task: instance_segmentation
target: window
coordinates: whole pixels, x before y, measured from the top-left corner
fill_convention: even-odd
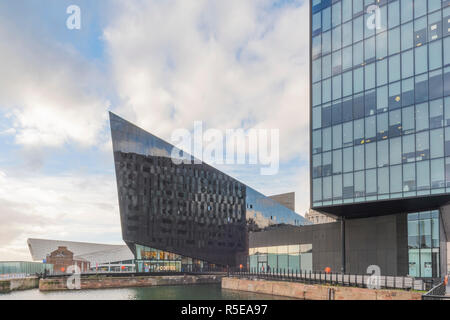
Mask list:
[[[410,105],[414,104],[415,100],[414,83],[414,79],[410,78],[402,81],[402,94],[401,98],[402,102],[402,106],[410,106]]]
[[[365,118],[365,143],[368,143],[376,140],[376,116],[372,116],[372,117]]]
[[[320,130],[315,130],[317,131],[313,131],[312,141],[313,147],[313,154],[320,153],[322,150],[322,131]]]
[[[417,76],[415,79],[416,99],[416,103],[418,103],[423,102],[428,100],[428,74],[423,74],[425,75]]]
[[[409,21],[413,19],[413,0],[401,0],[401,23],[404,23]]]
[[[411,133],[415,131],[415,110],[414,106],[410,106],[412,107],[403,108],[402,111],[402,128],[403,134],[407,134]]]
[[[389,193],[389,186],[390,182],[389,177],[389,168],[381,168],[379,169],[378,170],[378,194],[380,195]]]
[[[390,139],[390,161],[391,165],[401,164],[402,154],[402,148],[401,144],[402,140],[399,136],[398,138]]]
[[[334,77],[333,78],[333,100],[340,99],[342,95],[342,84],[341,75],[339,75]]]
[[[442,66],[442,42],[440,41],[435,41],[429,45],[429,69],[432,70],[443,67]]]
[[[387,32],[385,32],[378,34],[376,37],[376,58],[378,59],[382,59],[387,56],[387,51],[388,47],[387,42],[388,39]]]
[[[430,131],[431,157],[432,159],[437,158],[444,157],[444,133],[443,129],[437,129]]]
[[[371,170],[367,170],[366,173],[366,196],[373,196],[377,194],[377,173],[376,175],[377,170],[375,169]]]
[[[350,174],[346,174],[344,175],[343,188],[343,195],[344,199],[349,199],[354,197],[354,192],[353,175],[351,172]]]
[[[394,110],[396,111],[391,111],[389,115],[389,137],[393,138],[401,135],[402,127],[401,114],[401,110]]]
[[[428,45],[423,45],[415,49],[415,74],[421,74],[428,71],[428,65],[427,67],[428,57]]]
[[[330,151],[331,149],[331,127],[329,127],[323,130],[323,138],[322,136],[323,141],[322,143],[323,147],[323,151]]]
[[[402,55],[402,78],[408,78],[414,75],[414,67],[413,50],[409,50],[411,51],[403,52]]]
[[[361,41],[353,46],[353,66],[355,67],[359,66],[363,64],[364,60],[363,54],[364,54],[363,48],[363,44]]]
[[[343,165],[344,171],[345,173],[353,171],[353,148],[347,148],[343,150]]]
[[[370,143],[365,145],[366,167],[366,169],[369,169],[376,168],[377,164],[377,154],[376,150],[377,144],[375,143]]]
[[[389,145],[387,140],[385,141],[379,141],[377,144],[377,153],[378,163],[378,167],[385,167],[389,165],[389,148],[388,150]]]
[[[401,43],[400,33],[400,29],[398,26],[397,28],[389,30],[388,32],[389,50],[389,55],[391,55],[396,54],[400,52],[400,46],[402,42]]]
[[[364,144],[364,119],[361,119],[354,122],[354,144],[357,145],[361,145],[363,142]]]
[[[414,25],[414,44],[416,47],[421,46],[427,42],[427,17],[423,17],[423,18],[415,20]]]
[[[343,96],[346,97],[352,94],[353,92],[352,70],[343,74]]]
[[[422,16],[426,14],[427,12],[427,3],[428,1],[415,0],[414,3],[414,18],[417,18]]]
[[[436,159],[431,161],[431,185],[432,189],[445,188],[445,180],[444,173],[445,175],[444,163],[444,159]]]
[[[397,82],[392,84],[389,86],[389,109],[391,110],[400,108],[402,104],[401,101],[401,92],[400,88],[401,82]]]
[[[332,45],[333,51],[338,50],[341,48],[342,41],[341,36],[341,31],[342,29],[340,25],[339,27],[337,27],[332,30]]]
[[[338,149],[342,148],[342,125],[337,125],[333,127],[333,149]]]
[[[417,162],[417,190],[419,191],[426,190],[430,189],[430,163],[427,159],[427,161],[423,161]]]
[[[429,129],[429,118],[428,107],[428,103],[423,103],[416,106],[416,129],[418,132],[424,130]]]
[[[342,51],[342,67],[343,71],[346,71],[353,67],[353,60],[352,47],[350,46],[345,48]]]
[[[340,174],[342,173],[342,150],[337,150],[333,152],[333,175]]]
[[[333,75],[336,75],[342,72],[341,52],[340,50],[335,52],[334,52],[332,56],[332,71]]]
[[[375,37],[371,37],[371,38],[365,40],[365,61],[366,63],[370,63],[374,61],[375,59]]]
[[[334,27],[340,25],[342,20],[341,11],[341,2],[337,2],[339,3],[335,3],[332,7],[332,26]]]
[[[400,10],[399,1],[397,1],[389,3],[388,13],[389,11],[388,22],[388,27],[391,28],[398,26],[400,21]]]
[[[410,163],[412,164],[407,164],[403,165],[403,192],[412,192],[416,190],[415,167],[415,163]]]
[[[363,171],[355,173],[354,177],[355,181],[355,197],[357,198],[366,196],[365,195],[365,173],[366,172]]]
[[[387,139],[389,134],[388,131],[388,113],[382,113],[377,116],[377,140],[383,140]]]
[[[400,80],[400,70],[401,66],[400,61],[400,55],[394,55],[396,56],[391,56],[389,59],[389,82],[392,82]]]
[[[443,100],[441,99],[436,99],[438,100],[431,101],[430,104],[430,127],[431,129],[438,128],[442,127],[444,124],[444,115]]]
[[[356,171],[363,170],[365,166],[365,164],[364,159],[365,161],[364,152],[364,146],[362,145],[360,146],[356,146],[354,149],[354,170]]]
[[[411,22],[401,26],[401,50],[404,51],[409,49],[413,47],[414,41],[413,23]]]
[[[402,137],[403,141],[403,146],[402,159],[404,163],[407,162],[414,162],[415,160],[415,135],[411,134],[411,135],[404,136]]]
[[[336,175],[338,176],[333,176],[333,198],[337,200],[342,199],[342,175]]]
[[[382,112],[386,112],[388,109],[388,87],[386,86],[384,86],[377,89],[377,111],[378,113]]]
[[[327,79],[322,82],[322,102],[325,103],[330,102],[331,100],[331,79]]]
[[[429,98],[430,100],[442,97],[443,95],[443,84],[442,73],[442,69],[438,69],[429,73]]]
[[[388,80],[387,62],[386,58],[385,60],[377,61],[377,86],[381,86],[386,84]]]
[[[402,192],[402,168],[401,164],[396,166],[392,166],[390,169],[390,193],[398,193]]]
[[[428,131],[416,134],[416,160],[419,161],[429,159],[430,155],[429,138],[429,133]]]
[[[362,40],[363,40],[363,36],[364,24],[363,18],[362,16],[353,20],[353,42],[356,43]]]
[[[351,146],[353,145],[353,122],[348,122],[343,125],[343,143],[344,147]]]

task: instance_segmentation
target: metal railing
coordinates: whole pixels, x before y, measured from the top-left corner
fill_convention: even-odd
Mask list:
[[[365,288],[396,289],[407,290],[426,291],[431,289],[437,280],[429,280],[417,279],[410,277],[380,276],[375,277],[370,275],[356,275],[337,273],[333,273],[306,271],[294,271],[286,269],[268,271],[252,270],[233,270],[228,274],[232,277],[236,277],[257,280],[268,280],[279,281],[298,282],[308,284],[319,284],[334,285]]]
[[[432,288],[432,289],[422,296],[422,300],[450,300],[450,296],[446,296],[446,282],[444,281],[436,286]]]

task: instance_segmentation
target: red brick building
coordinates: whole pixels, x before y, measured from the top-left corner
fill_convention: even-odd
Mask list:
[[[67,271],[68,267],[76,265],[80,268],[81,272],[89,271],[90,265],[89,261],[83,259],[78,259],[74,260],[74,254],[69,250],[65,247],[61,246],[56,250],[52,252],[47,256],[46,263],[53,264],[53,268],[54,272],[59,273],[64,273]]]

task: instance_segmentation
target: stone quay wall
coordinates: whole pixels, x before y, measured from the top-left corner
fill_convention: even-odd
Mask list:
[[[39,279],[36,277],[29,277],[31,278],[16,279],[0,280],[0,293],[8,293],[14,291],[31,289],[38,288],[39,284]]]
[[[81,289],[95,289],[118,288],[140,287],[163,286],[186,285],[221,283],[222,275],[191,275],[169,276],[143,276],[111,277],[92,275],[94,276],[82,276],[80,281]],[[68,277],[61,277],[59,278],[55,278],[41,279],[39,282],[39,291],[62,291],[69,290],[67,283]]]
[[[281,296],[306,300],[421,300],[422,293],[415,291],[391,290],[382,289],[376,290],[362,288],[322,285],[313,285],[294,282],[271,281],[261,280],[254,280],[234,278],[224,277],[222,280],[222,288],[226,289],[266,294]]]

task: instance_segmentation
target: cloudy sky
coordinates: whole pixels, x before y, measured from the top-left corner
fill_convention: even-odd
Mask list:
[[[229,174],[267,195],[296,191],[297,211],[303,214],[309,206],[308,151],[308,1],[304,0],[97,0],[5,0],[0,2],[0,260],[30,260],[26,238],[44,238],[121,244],[121,233],[108,118],[108,111],[112,111],[169,142],[172,132],[178,128],[192,129],[195,121],[201,120],[206,128],[226,129],[249,128],[280,129],[280,170],[276,176],[260,176],[257,170],[236,166],[219,167]],[[66,27],[67,7],[74,4],[81,8],[81,30],[70,30]]]

